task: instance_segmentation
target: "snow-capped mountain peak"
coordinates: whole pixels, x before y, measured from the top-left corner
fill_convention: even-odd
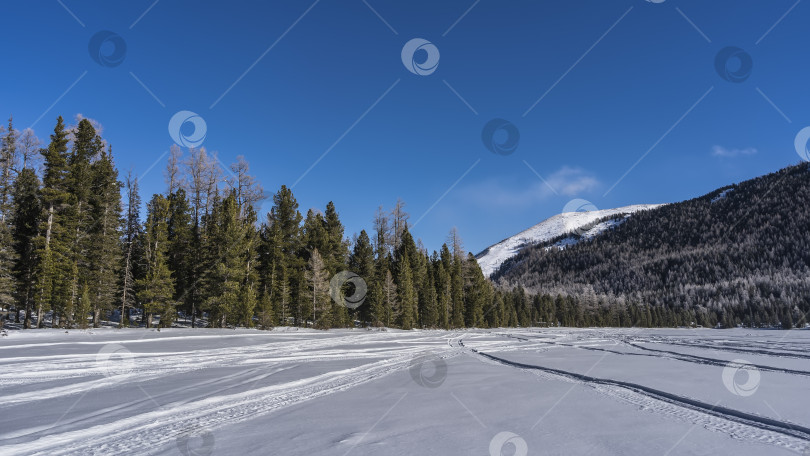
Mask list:
[[[603,218],[623,214],[631,214],[643,210],[649,210],[662,206],[659,204],[640,204],[611,209],[598,210],[579,212],[566,212],[551,217],[517,234],[487,248],[476,256],[484,275],[488,277],[493,273],[506,261],[517,254],[524,247],[548,241],[568,233],[572,233]],[[601,232],[615,224],[604,223],[587,230],[587,237],[592,237],[599,233],[593,230]]]

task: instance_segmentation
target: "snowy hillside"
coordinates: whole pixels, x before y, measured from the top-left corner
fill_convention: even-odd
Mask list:
[[[504,262],[518,253],[522,247],[545,242],[567,233],[573,232],[602,218],[620,214],[631,214],[638,211],[658,208],[661,204],[642,204],[610,209],[599,210],[584,212],[568,212],[556,215],[526,230],[489,247],[477,255],[478,262],[485,276],[489,276],[499,268]],[[610,223],[602,223],[581,234],[591,238],[614,225]]]

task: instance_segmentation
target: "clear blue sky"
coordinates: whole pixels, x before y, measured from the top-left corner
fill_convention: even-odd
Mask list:
[[[275,192],[281,184],[291,185],[303,211],[334,201],[350,234],[369,228],[377,205],[391,206],[399,196],[407,203],[415,236],[437,250],[450,228],[457,225],[468,250],[477,251],[561,211],[569,200],[582,197],[601,209],[631,204],[678,201],[800,161],[792,143],[797,132],[810,124],[808,33],[810,3],[791,0],[668,0],[658,3],[641,0],[522,1],[466,0],[425,1],[347,0],[246,2],[151,0],[124,1],[31,0],[5,2],[0,20],[3,54],[0,70],[0,115],[14,114],[17,128],[31,126],[44,141],[59,114],[70,120],[78,113],[101,122],[123,176],[130,167],[142,176],[143,197],[163,190],[163,161],[146,171],[173,144],[167,126],[173,114],[186,109],[202,116],[208,128],[203,146],[227,163],[244,154],[267,191]],[[429,75],[412,74],[402,63],[401,50],[413,37],[429,41],[439,50],[439,66]],[[483,145],[482,128],[495,117],[510,121],[520,133],[518,148],[509,155],[493,154]],[[738,46],[750,55],[754,66],[744,83],[724,81],[715,69],[715,56],[726,46]],[[104,29],[116,33],[127,45],[118,66],[102,66],[87,51],[93,36]],[[615,187],[615,183],[653,146],[657,145]],[[112,53],[116,44],[108,40],[100,54]],[[740,62],[733,58],[726,67],[733,73]],[[503,142],[507,133],[500,129],[494,141]],[[300,178],[328,150],[320,162]]]

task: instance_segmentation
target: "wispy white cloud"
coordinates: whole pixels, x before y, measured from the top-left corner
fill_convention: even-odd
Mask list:
[[[712,149],[712,155],[719,157],[732,157],[752,155],[756,154],[758,152],[756,148],[752,148],[738,149],[734,148],[730,149],[722,146],[716,145]]]
[[[596,189],[601,185],[598,179],[591,174],[579,168],[564,167],[545,177],[546,184],[538,178],[527,185],[521,185],[502,179],[491,178],[475,184],[471,184],[459,189],[458,196],[471,203],[481,206],[490,206],[517,208],[522,207],[528,207],[556,196],[580,196]]]
[[[598,187],[600,183],[595,177],[580,168],[573,168],[565,166],[552,174],[546,179],[551,187],[555,189],[557,193],[567,196],[574,196],[591,191]]]

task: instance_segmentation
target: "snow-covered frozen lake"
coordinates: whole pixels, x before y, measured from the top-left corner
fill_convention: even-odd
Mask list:
[[[0,455],[138,455],[142,454],[235,455],[777,455],[810,455],[810,331],[676,329],[662,330],[608,329],[522,329],[451,331],[322,331],[277,329],[272,331],[193,329],[152,330],[130,329],[13,331],[0,341]]]

